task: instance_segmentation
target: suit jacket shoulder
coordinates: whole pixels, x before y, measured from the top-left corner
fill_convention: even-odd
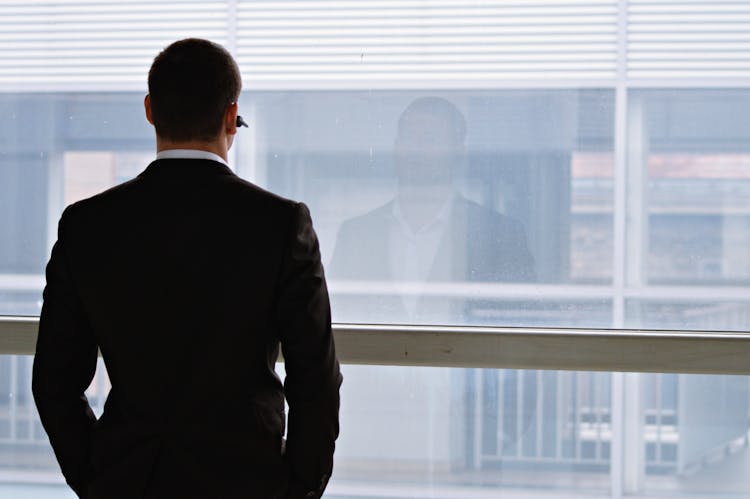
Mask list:
[[[102,192],[69,205],[64,213],[68,219],[76,220],[83,218],[95,228],[97,219],[107,222],[105,228],[122,216],[130,217],[138,212],[137,205],[150,210],[162,208],[172,217],[175,211],[182,210],[191,204],[202,209],[207,208],[207,204],[215,205],[217,209],[223,209],[226,216],[237,210],[242,217],[249,211],[255,212],[262,211],[267,218],[275,220],[292,220],[299,203],[271,192],[236,175],[224,165],[208,160],[156,160],[136,177],[108,189]]]

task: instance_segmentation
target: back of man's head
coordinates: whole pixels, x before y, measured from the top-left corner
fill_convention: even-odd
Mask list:
[[[227,107],[238,99],[241,88],[241,79],[238,66],[230,54],[221,46],[207,40],[191,38],[174,42],[163,50],[154,60],[149,72],[148,81],[152,119],[158,136],[171,141],[210,141],[216,138],[221,129]]]

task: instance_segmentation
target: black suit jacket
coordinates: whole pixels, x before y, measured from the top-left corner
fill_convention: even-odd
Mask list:
[[[155,161],[137,178],[67,208],[60,219],[58,238],[49,261],[33,375],[33,391],[39,412],[67,482],[81,498],[130,499],[145,497],[224,498],[320,497],[330,475],[338,422],[340,374],[331,332],[328,295],[316,237],[306,206],[269,193],[237,177],[223,164],[209,160],[173,159]],[[102,417],[96,420],[83,394],[95,372],[97,348],[101,351],[112,386]],[[285,360],[286,377],[284,387],[274,371],[280,342]],[[282,454],[285,395],[289,408],[286,454]]]

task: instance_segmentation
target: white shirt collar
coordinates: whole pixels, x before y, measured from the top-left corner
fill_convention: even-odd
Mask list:
[[[392,215],[396,221],[402,228],[406,234],[415,235],[422,232],[427,231],[435,227],[442,226],[448,223],[451,215],[452,209],[455,199],[455,193],[452,193],[432,220],[427,224],[415,232],[407,222],[403,214],[402,208],[398,198],[398,196],[394,201],[392,208]]]
[[[212,160],[224,164],[225,166],[229,166],[227,162],[220,156],[214,153],[205,150],[185,149],[173,149],[169,150],[164,150],[157,153],[156,159],[199,159]]]

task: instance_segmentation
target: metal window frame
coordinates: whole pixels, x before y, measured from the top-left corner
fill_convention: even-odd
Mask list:
[[[534,328],[334,324],[334,332],[338,356],[343,364],[385,365],[439,367],[494,368],[623,372],[730,374],[750,374],[750,332],[684,332],[680,331]],[[34,317],[0,317],[0,355],[34,355],[39,318]]]

